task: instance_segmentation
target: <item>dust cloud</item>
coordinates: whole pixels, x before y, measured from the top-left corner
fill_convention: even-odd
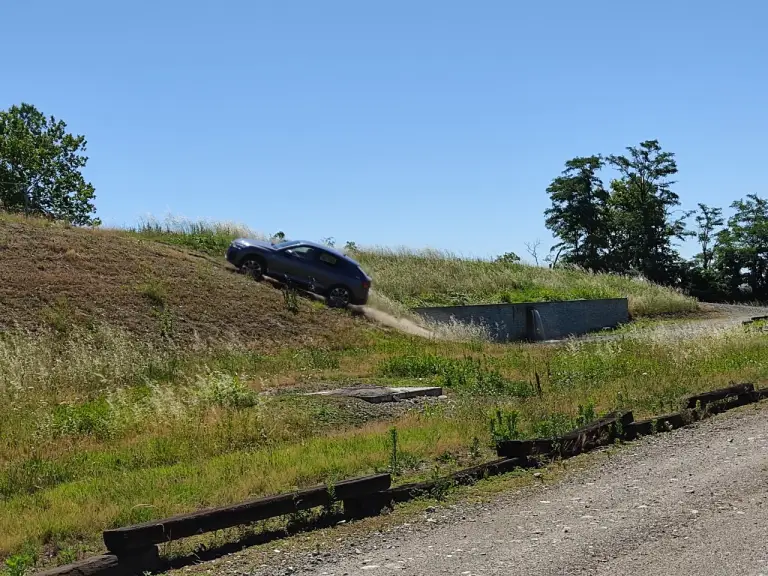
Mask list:
[[[400,331],[409,334],[426,338],[437,338],[435,333],[419,325],[415,322],[406,318],[399,318],[393,315],[369,306],[363,306],[354,308],[369,319],[383,325]]]

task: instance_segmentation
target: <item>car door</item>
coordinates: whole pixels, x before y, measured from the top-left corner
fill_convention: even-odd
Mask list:
[[[305,245],[296,245],[280,251],[280,257],[276,259],[273,267],[273,271],[278,278],[286,276],[291,280],[307,287],[311,284],[315,269],[315,264],[317,256],[317,249],[311,246]]]
[[[316,273],[315,278],[318,291],[323,292],[335,284],[339,284],[339,276],[341,272],[341,262],[338,256],[324,250],[318,249],[316,255],[315,267]]]

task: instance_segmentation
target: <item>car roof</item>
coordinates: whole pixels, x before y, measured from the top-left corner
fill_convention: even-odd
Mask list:
[[[337,250],[326,245],[310,241],[297,240],[291,242],[295,245],[304,245],[323,250],[330,253],[355,265],[359,266],[359,263],[347,255]]]

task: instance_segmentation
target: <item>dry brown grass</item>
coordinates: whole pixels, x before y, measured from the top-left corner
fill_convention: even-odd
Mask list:
[[[48,327],[64,331],[74,326],[97,322],[113,326],[150,340],[170,337],[177,342],[188,343],[196,341],[246,341],[256,348],[267,350],[285,345],[299,346],[335,343],[350,337],[363,320],[302,301],[296,314],[287,309],[282,294],[269,285],[256,284],[236,274],[223,263],[192,253],[113,231],[77,229],[35,220],[4,216],[0,220],[0,330],[19,328],[33,330]]]

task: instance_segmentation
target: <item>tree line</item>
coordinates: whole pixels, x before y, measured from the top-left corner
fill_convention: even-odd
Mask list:
[[[751,193],[729,205],[735,213],[726,220],[722,208],[699,203],[695,210],[683,210],[678,194],[673,190],[678,169],[674,154],[663,150],[657,140],[647,140],[636,146],[629,146],[622,155],[595,155],[568,160],[562,173],[552,180],[546,190],[552,205],[545,211],[546,225],[559,242],[552,248],[550,260],[553,266],[574,265],[591,271],[642,276],[656,283],[679,288],[698,298],[709,301],[768,300],[768,200]],[[682,258],[677,248],[678,242],[694,237],[700,250],[692,259]],[[606,186],[606,172],[611,174]]]

